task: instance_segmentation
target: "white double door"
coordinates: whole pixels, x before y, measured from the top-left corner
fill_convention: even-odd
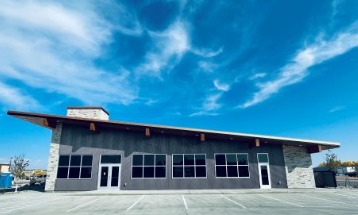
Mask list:
[[[121,164],[101,164],[99,167],[99,174],[98,189],[105,190],[118,190],[120,186],[120,178],[121,168]]]

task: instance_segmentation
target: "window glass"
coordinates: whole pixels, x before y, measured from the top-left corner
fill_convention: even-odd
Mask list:
[[[194,155],[184,155],[184,165],[194,165]]]
[[[239,165],[248,165],[248,163],[247,154],[237,154],[238,162]]]
[[[147,166],[153,166],[154,164],[154,155],[144,155],[144,165]]]
[[[258,162],[261,163],[268,163],[268,155],[267,154],[259,153],[258,156]]]
[[[225,159],[225,154],[217,154],[215,155],[216,165],[225,165],[226,164]]]
[[[173,165],[183,165],[183,155],[173,155]]]
[[[173,178],[205,178],[206,176],[206,158],[205,154],[184,154],[182,155],[173,155]]]
[[[237,163],[236,154],[227,154],[226,157],[227,165],[237,165]]]
[[[60,156],[59,157],[59,166],[69,166],[69,162],[70,156],[68,155],[62,155]]]
[[[69,171],[69,178],[79,178],[80,174],[80,167],[71,167]]]
[[[226,166],[216,166],[216,176],[219,177],[227,177],[226,170]]]
[[[104,164],[119,163],[121,163],[121,156],[119,155],[102,155],[101,158],[101,163]]]
[[[57,174],[57,178],[71,178],[84,179],[91,178],[92,174],[91,173],[92,169],[93,155],[60,155],[59,158],[59,165]]]
[[[132,160],[132,178],[165,178],[166,176],[166,155],[133,155]]]
[[[90,167],[82,167],[81,170],[81,178],[91,178],[91,172],[92,168]]]
[[[132,167],[132,178],[142,178],[143,176],[143,167]]]
[[[158,178],[165,178],[166,176],[166,168],[164,167],[156,167],[155,170],[155,177]]]
[[[176,178],[183,178],[183,167],[173,167],[173,177]]]
[[[249,177],[249,169],[248,154],[244,153],[238,153],[236,154],[232,153],[229,153],[225,154],[216,154],[215,157],[216,161],[215,162],[216,177],[232,178]]]
[[[195,155],[195,164],[198,165],[205,165],[206,164],[205,159],[205,155],[200,154],[196,154],[198,155]]]
[[[133,155],[133,160],[132,158],[133,162],[133,166],[142,166],[143,164],[143,155]]]
[[[57,178],[67,178],[68,172],[68,167],[59,167],[58,170],[57,174]]]
[[[237,166],[227,166],[227,177],[238,177],[238,170]]]
[[[81,155],[72,155],[71,158],[71,162],[70,160],[71,166],[80,166],[81,164]]]
[[[165,166],[166,164],[166,155],[156,155],[156,165],[159,165],[157,166],[161,165]]]
[[[82,157],[82,166],[92,166],[92,164],[93,156],[91,155],[85,155],[83,156]]]

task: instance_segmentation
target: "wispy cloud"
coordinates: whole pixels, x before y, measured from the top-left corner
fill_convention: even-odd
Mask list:
[[[165,68],[167,69],[172,67],[176,65],[181,59],[184,53],[190,49],[190,44],[188,32],[183,22],[177,21],[171,25],[168,29],[163,32],[149,32],[153,42],[153,48],[146,54],[145,61],[137,70],[140,74],[147,74],[152,75],[159,76],[161,71]]]
[[[0,82],[0,93],[1,103],[9,105],[8,106],[8,108],[14,108],[21,107],[22,109],[23,110],[40,109],[40,106],[37,101],[30,96],[27,95],[21,92],[21,90],[14,87],[12,87]]]
[[[189,115],[191,117],[195,116],[210,115],[219,115],[217,114],[219,113],[215,112],[223,106],[217,101],[221,98],[222,94],[223,93],[215,93],[217,94],[212,94],[205,98],[205,99],[200,110],[196,112]]]
[[[358,46],[358,23],[354,23],[349,29],[336,35],[333,39],[327,40],[320,39],[316,42],[304,48],[298,52],[291,62],[284,66],[276,78],[267,82],[257,84],[259,91],[254,93],[253,97],[240,106],[242,108],[246,108],[255,105],[264,101],[271,97],[274,94],[278,92],[284,87],[300,82],[308,75],[307,69],[313,66],[321,63],[343,54]]]
[[[262,78],[266,77],[267,74],[265,73],[257,73],[255,74],[250,77],[249,76],[249,80],[253,80]]]
[[[0,24],[1,28],[0,41],[0,73],[3,79],[20,81],[32,89],[41,89],[51,92],[55,92],[81,101],[87,104],[117,103],[122,104],[128,104],[136,98],[136,91],[128,81],[130,73],[124,69],[116,71],[106,71],[95,66],[93,62],[104,53],[103,46],[112,41],[112,33],[117,30],[114,25],[100,15],[93,7],[75,7],[73,3],[71,7],[51,2],[22,1],[18,2],[2,1],[0,5]],[[20,104],[28,103],[34,106],[39,105],[34,98],[24,94],[18,87],[3,84],[2,87],[7,89],[6,92],[15,92],[17,99],[0,100],[2,104],[29,109]]]
[[[334,107],[327,112],[332,113],[344,110],[346,109],[346,106],[338,106]]]
[[[198,65],[200,69],[201,70],[205,72],[210,73],[214,71],[214,70],[218,68],[218,65],[208,61],[200,61],[199,60]]]
[[[226,92],[230,89],[230,85],[226,83],[221,82],[217,79],[216,78],[213,82],[214,85],[216,89],[222,91]]]
[[[223,52],[223,48],[222,47],[216,50],[200,49],[192,48],[191,50],[193,53],[202,57],[209,58],[214,57],[218,55]]]

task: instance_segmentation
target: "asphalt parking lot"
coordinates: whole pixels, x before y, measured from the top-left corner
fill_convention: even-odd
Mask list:
[[[151,214],[259,214],[288,214],[292,215],[297,214],[358,214],[358,190],[314,189],[316,190],[271,190],[267,191],[249,190],[211,190],[189,191],[152,191],[100,192],[96,191],[84,192],[71,192],[51,193],[29,192],[9,193],[0,195],[0,214],[34,214],[38,215],[45,214]]]

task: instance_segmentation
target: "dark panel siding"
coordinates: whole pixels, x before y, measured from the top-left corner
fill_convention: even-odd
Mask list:
[[[199,137],[195,138],[162,134],[155,134],[149,139],[145,138],[143,133],[130,131],[106,130],[102,130],[98,134],[90,132],[88,128],[64,125],[61,140],[60,154],[90,154],[94,155],[94,160],[92,172],[92,179],[57,179],[55,189],[58,190],[97,190],[99,158],[101,154],[122,154],[121,189],[126,190],[132,190],[139,189],[143,190],[152,189],[228,189],[251,188],[259,188],[259,176],[257,162],[257,153],[269,153],[270,159],[271,180],[273,188],[287,188],[286,178],[282,148],[280,145],[265,145],[255,148],[250,148],[247,143],[240,143],[233,141],[228,141],[208,140],[202,143],[198,141]],[[133,154],[167,154],[167,179],[131,179],[131,163]],[[249,158],[250,178],[220,179],[215,179],[215,166],[214,153],[249,153]],[[202,153],[206,154],[207,164],[207,179],[172,179],[172,154],[193,154],[196,153]]]

